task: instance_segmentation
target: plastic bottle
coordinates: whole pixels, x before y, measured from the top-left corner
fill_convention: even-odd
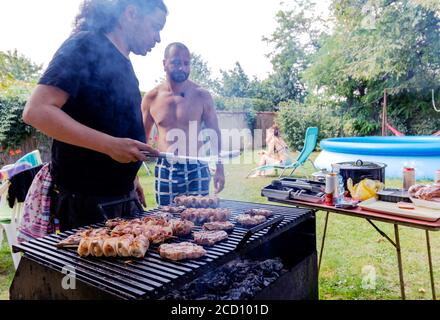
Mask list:
[[[408,190],[411,186],[415,184],[416,180],[415,179],[415,169],[413,168],[405,167],[403,170],[403,188],[404,190]]]
[[[337,177],[336,182],[337,184],[335,194],[335,204],[339,204],[344,202],[345,191],[344,182],[342,175],[339,174],[339,172],[336,173]]]

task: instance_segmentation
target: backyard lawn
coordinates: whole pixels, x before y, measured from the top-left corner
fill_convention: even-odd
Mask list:
[[[396,256],[394,247],[377,233],[367,221],[350,217],[333,214],[330,217],[324,254],[319,281],[320,287],[320,298],[326,300],[353,299],[400,299],[400,290]],[[402,227],[400,231],[405,284],[408,299],[432,299],[431,295],[425,235],[424,231]],[[267,203],[266,199],[260,196],[261,189],[272,181],[273,177],[245,179],[247,173],[256,165],[248,164],[230,164],[225,167],[226,179],[226,186],[221,198],[254,202]],[[4,242],[0,249],[0,299],[8,299],[8,289],[12,280],[14,271],[8,248]],[[440,233],[433,232],[431,236],[431,242],[434,270],[434,276],[438,283],[440,276]],[[140,174],[142,182],[145,188],[149,208],[154,207],[154,178],[145,174],[143,167]],[[362,285],[366,269],[375,270],[376,282],[366,288]],[[317,216],[317,242],[319,247],[323,230],[325,214],[321,211]],[[391,225],[378,222],[378,226],[393,238],[393,229]],[[387,187],[400,187],[400,180],[387,181]],[[309,163],[305,169],[310,173],[314,171]],[[440,286],[437,285],[437,291],[440,291]],[[317,157],[317,152],[312,157]],[[152,170],[154,165],[149,165]]]

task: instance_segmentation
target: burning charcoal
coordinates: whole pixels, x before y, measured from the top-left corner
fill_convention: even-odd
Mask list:
[[[174,291],[167,295],[166,299],[175,300],[247,300],[253,298],[256,294],[279,278],[283,269],[283,265],[281,259],[271,259],[264,261],[235,260],[212,272],[185,285],[182,289]]]

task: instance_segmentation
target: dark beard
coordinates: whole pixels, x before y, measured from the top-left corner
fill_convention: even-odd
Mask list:
[[[170,77],[174,82],[179,83],[185,82],[189,77],[189,73],[181,72],[179,72],[175,71],[177,72],[172,72],[170,75]]]

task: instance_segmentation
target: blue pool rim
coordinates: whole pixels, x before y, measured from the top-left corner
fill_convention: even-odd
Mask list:
[[[322,140],[320,144],[322,150],[338,153],[366,155],[401,156],[418,156],[431,157],[440,156],[440,137],[426,136],[414,136],[392,137],[381,137],[373,136],[371,137],[355,137],[333,138]]]

